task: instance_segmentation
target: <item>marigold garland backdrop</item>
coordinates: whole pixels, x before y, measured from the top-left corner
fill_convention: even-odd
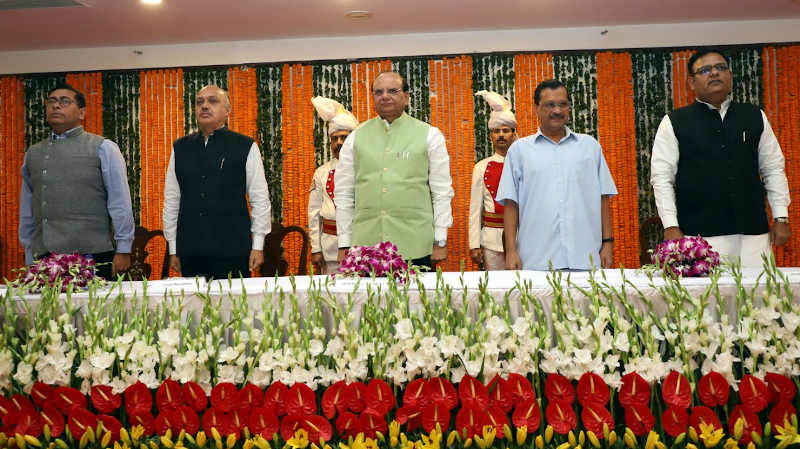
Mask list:
[[[44,117],[44,97],[58,81],[67,81],[83,91],[87,98],[86,130],[101,133],[118,143],[126,160],[136,222],[151,229],[160,229],[164,176],[172,141],[195,128],[193,109],[194,95],[201,86],[214,83],[230,90],[232,106],[229,127],[254,137],[261,147],[275,220],[288,225],[307,226],[306,201],[314,169],[331,157],[324,126],[311,107],[310,98],[315,95],[330,96],[352,110],[361,121],[374,117],[369,90],[372,80],[381,70],[400,70],[411,86],[409,114],[439,126],[446,138],[456,195],[453,201],[454,224],[448,235],[449,254],[443,270],[475,269],[467,254],[468,191],[473,163],[491,154],[486,127],[489,110],[484,102],[475,100],[474,93],[483,89],[498,91],[510,98],[518,119],[519,136],[535,133],[538,126],[532,96],[537,83],[554,76],[567,84],[573,104],[570,126],[574,131],[591,134],[600,140],[620,194],[612,200],[616,263],[630,268],[639,266],[639,223],[657,214],[649,181],[650,146],[662,115],[693,100],[687,84],[686,63],[692,48],[634,50],[439,56],[355,61],[340,61],[158,70],[43,74],[0,77],[0,235],[0,276],[11,277],[13,269],[22,266],[25,258],[17,239],[20,168],[26,146],[46,137],[49,129]],[[800,45],[726,47],[734,75],[734,99],[762,106],[771,123],[784,151],[792,198],[799,198],[800,106],[795,100],[800,93]],[[794,235],[786,249],[778,249],[775,256],[779,265],[800,265],[800,217],[793,206],[789,211]],[[148,249],[154,274],[159,274],[165,242],[156,238]],[[290,266],[295,266],[300,242],[286,243]],[[644,237],[652,248],[661,236],[651,231]]]

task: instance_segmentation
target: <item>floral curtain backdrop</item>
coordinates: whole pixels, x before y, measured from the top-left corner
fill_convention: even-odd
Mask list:
[[[486,130],[489,107],[473,93],[482,89],[498,91],[512,101],[519,122],[518,131],[521,137],[535,132],[538,125],[532,93],[539,81],[552,77],[560,78],[568,87],[573,105],[569,127],[616,143],[631,137],[619,150],[635,145],[632,155],[615,157],[635,157],[636,201],[625,200],[616,205],[615,213],[622,221],[616,231],[631,237],[615,248],[618,261],[627,266],[635,264],[639,234],[638,223],[657,215],[649,180],[650,146],[661,118],[670,110],[694,100],[687,82],[686,62],[694,49],[669,49],[628,50],[603,57],[612,62],[622,53],[630,60],[631,103],[615,99],[626,82],[624,74],[616,70],[603,76],[603,85],[598,84],[598,51],[502,54],[445,57],[425,57],[356,61],[333,61],[293,65],[255,64],[254,80],[247,67],[190,68],[166,71],[112,71],[96,73],[60,73],[2,77],[8,97],[22,100],[0,103],[3,131],[20,136],[26,147],[48,135],[43,103],[48,89],[68,78],[102,97],[102,109],[93,104],[88,124],[119,144],[128,165],[128,174],[137,222],[151,228],[161,228],[159,207],[163,186],[159,186],[172,140],[195,129],[193,102],[198,88],[213,83],[227,89],[231,75],[242,84],[242,94],[237,94],[237,108],[251,111],[239,119],[255,123],[255,135],[262,151],[275,221],[304,226],[303,202],[312,170],[330,157],[325,128],[310,106],[310,96],[323,95],[337,99],[362,119],[373,116],[369,87],[377,72],[391,68],[403,74],[410,83],[410,115],[430,122],[435,112],[453,142],[451,171],[457,184],[469,179],[474,162],[492,153]],[[800,195],[800,177],[795,176],[799,140],[795,135],[797,113],[790,100],[800,94],[797,79],[797,45],[732,46],[725,49],[734,73],[734,98],[763,106],[785,152],[792,196]],[[8,203],[14,199],[4,190],[2,242],[16,241],[17,205]],[[11,139],[3,139],[1,171],[9,176],[6,184],[18,184],[19,161],[10,156],[14,150]],[[632,127],[611,126],[599,118],[598,98],[633,120]],[[19,245],[2,245],[2,276],[11,276],[11,267],[23,265]],[[786,250],[775,253],[779,264],[800,265],[800,227]],[[447,269],[459,269],[461,259],[469,259],[461,244],[454,241],[449,253]],[[453,201],[455,217],[464,217],[468,199],[461,193]],[[653,247],[662,236],[659,228],[645,230],[645,248]],[[465,239],[457,223],[449,239]],[[17,97],[13,96],[13,79],[20,79]],[[431,66],[442,72],[434,83]],[[303,87],[297,90],[292,79],[303,79]],[[634,171],[620,160],[618,170]],[[463,159],[470,144],[470,163]],[[295,258],[293,247],[288,249],[288,257]],[[800,218],[790,209],[793,223]],[[460,184],[453,187],[459,192],[466,192]],[[21,124],[12,119],[17,116],[25,118]],[[470,96],[461,91],[469,85]],[[158,261],[164,254],[151,254]],[[141,86],[147,80],[147,93]]]

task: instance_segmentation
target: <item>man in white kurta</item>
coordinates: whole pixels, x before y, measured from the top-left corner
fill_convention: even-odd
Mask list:
[[[309,224],[309,234],[311,242],[311,260],[315,273],[321,274],[330,273],[335,273],[338,267],[338,244],[336,224],[336,206],[334,200],[334,176],[341,147],[346,138],[358,124],[358,120],[337,101],[322,97],[314,97],[311,101],[320,117],[328,123],[328,134],[330,142],[331,158],[315,171],[310,189],[308,210]]]
[[[516,138],[515,132],[517,123],[509,101],[497,93],[483,90],[476,93],[485,99],[492,109],[488,124],[494,154],[478,162],[473,169],[471,188],[469,223],[469,239],[470,257],[478,266],[490,271],[503,270],[505,266],[505,256],[502,239],[503,233],[503,206],[495,201],[499,182],[503,169],[504,159],[510,145]]]

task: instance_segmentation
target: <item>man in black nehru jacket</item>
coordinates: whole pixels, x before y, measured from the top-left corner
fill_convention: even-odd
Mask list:
[[[225,126],[230,110],[230,102],[226,91],[213,84],[201,89],[196,96],[195,111],[199,131],[176,140],[173,145],[165,182],[163,218],[164,232],[169,245],[171,268],[186,276],[204,276],[208,278],[246,277],[263,263],[263,248],[265,235],[270,232],[271,209],[261,156],[257,145],[251,138],[230,130]],[[246,204],[249,197],[252,220]]]
[[[771,254],[771,245],[781,246],[791,237],[788,221],[789,189],[784,170],[784,159],[778,142],[764,113],[756,106],[732,101],[730,97],[733,77],[729,63],[719,50],[703,49],[694,54],[688,62],[689,84],[696,96],[696,102],[665,115],[658,129],[652,151],[651,178],[659,214],[665,229],[664,239],[679,239],[686,235],[701,235],[723,256],[741,259],[743,267],[761,267],[761,254]],[[771,228],[767,218],[765,196],[769,202],[774,222]]]

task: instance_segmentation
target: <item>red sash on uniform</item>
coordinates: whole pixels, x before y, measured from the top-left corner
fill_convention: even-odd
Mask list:
[[[483,223],[485,227],[503,228],[503,219],[504,207],[496,201],[497,193],[500,179],[502,174],[504,162],[490,161],[487,165],[484,174],[484,184],[494,200],[495,213],[484,212],[483,217]]]

